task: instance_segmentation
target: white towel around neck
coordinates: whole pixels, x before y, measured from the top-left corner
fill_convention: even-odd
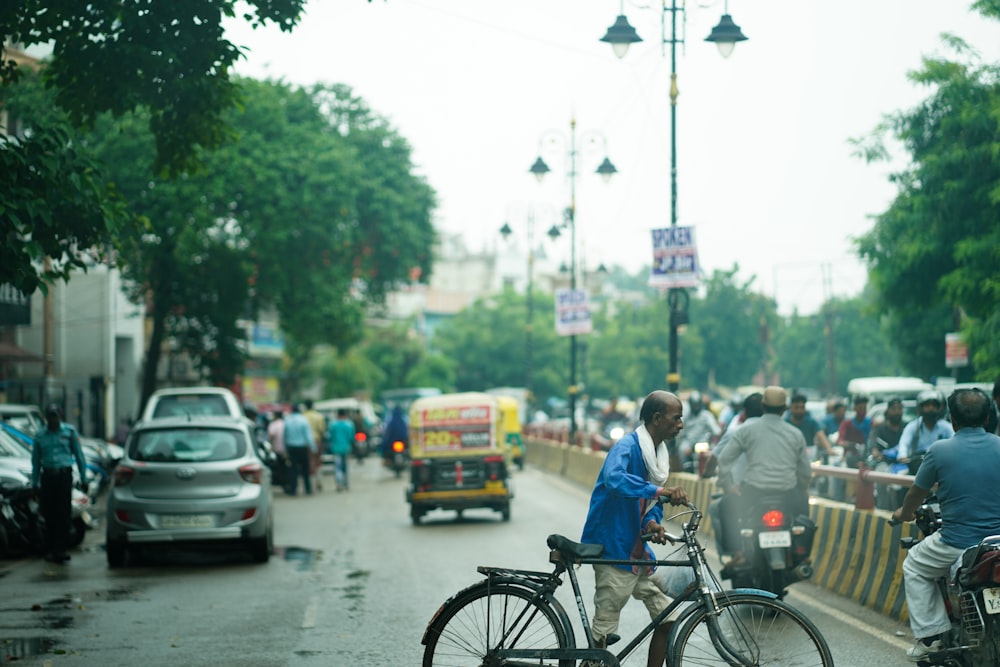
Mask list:
[[[652,438],[646,429],[644,424],[640,424],[636,430],[641,451],[647,470],[648,480],[658,486],[663,486],[668,478],[670,468],[669,463],[669,454],[664,441],[654,445]]]

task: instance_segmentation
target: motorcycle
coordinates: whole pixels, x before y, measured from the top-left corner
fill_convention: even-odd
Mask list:
[[[816,526],[811,518],[803,514],[793,517],[784,494],[763,495],[744,516],[739,531],[744,559],[727,564],[720,573],[723,578],[732,580],[733,588],[756,588],[770,592],[783,599],[787,585],[810,578],[814,572],[810,557]]]
[[[942,650],[927,655],[918,665],[925,666],[935,665],[949,667],[977,667],[985,665],[1000,665],[1000,600],[1000,534],[984,538],[979,544],[966,549],[948,575],[938,579],[937,584],[951,622],[951,630],[945,635]],[[922,535],[927,538],[942,526],[940,507],[935,495],[928,496],[915,513],[915,522]],[[905,550],[911,548],[921,540],[913,537],[900,538],[900,547]],[[889,520],[890,525],[899,525],[896,521]]]
[[[23,486],[15,488],[0,485],[0,556],[18,556],[43,553],[46,545],[44,520],[41,514],[37,497],[37,491],[29,486]]]
[[[399,440],[391,442],[391,447],[383,461],[384,465],[392,470],[396,478],[400,478],[403,472],[408,466],[407,444]]]

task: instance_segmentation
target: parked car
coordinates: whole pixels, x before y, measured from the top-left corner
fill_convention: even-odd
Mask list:
[[[273,549],[273,497],[270,471],[245,419],[228,416],[186,417],[167,417],[137,422],[128,440],[124,457],[115,469],[107,501],[106,554],[109,567],[122,567],[137,548],[181,544],[209,548],[248,549],[255,562],[267,562]]]
[[[30,484],[30,480],[32,467],[30,450],[25,447],[21,442],[4,430],[0,428],[0,485],[9,488],[17,488],[24,485]]]
[[[155,391],[146,403],[141,419],[145,421],[167,417],[225,415],[242,419],[245,415],[239,400],[231,390],[222,387],[206,386],[197,387],[167,388]]]
[[[10,424],[19,430],[33,436],[36,432],[45,427],[46,423],[45,419],[39,407],[34,405],[22,404],[10,404],[0,403],[0,420]]]

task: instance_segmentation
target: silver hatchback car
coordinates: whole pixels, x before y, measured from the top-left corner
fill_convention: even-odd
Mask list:
[[[106,553],[109,567],[123,567],[129,553],[140,547],[185,544],[202,547],[247,548],[255,562],[267,562],[273,549],[273,497],[270,471],[264,462],[245,420],[212,415],[208,417],[175,417],[139,422],[130,433],[123,457],[114,471],[107,503]]]

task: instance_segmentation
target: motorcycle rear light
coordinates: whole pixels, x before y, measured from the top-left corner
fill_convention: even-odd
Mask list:
[[[246,482],[254,484],[261,484],[263,480],[263,467],[262,465],[255,463],[240,466],[239,471],[240,477]]]
[[[366,434],[361,432],[359,432],[355,434],[355,440],[359,442],[365,442],[367,438]]]
[[[396,453],[402,453],[405,449],[405,444],[401,441],[396,440],[392,444],[392,451]]]
[[[135,469],[125,466],[119,466],[115,468],[112,477],[112,486],[117,487],[127,486],[132,480],[135,474]]]
[[[772,528],[776,528],[782,526],[785,520],[784,513],[779,510],[769,510],[761,518],[763,525]]]

